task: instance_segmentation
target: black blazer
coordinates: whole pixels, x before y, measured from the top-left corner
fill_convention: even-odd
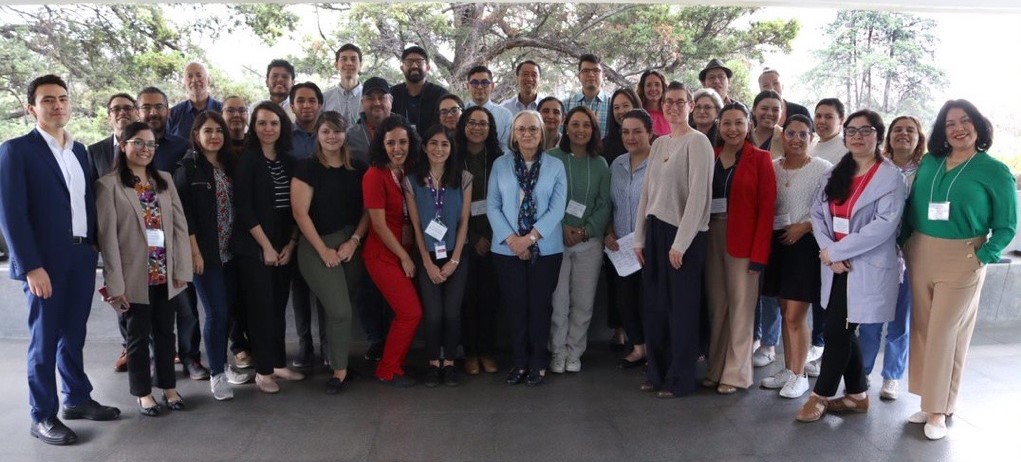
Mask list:
[[[445,88],[427,81],[422,90],[419,111],[412,111],[407,108],[407,100],[411,98],[405,83],[395,85],[391,92],[393,98],[391,113],[404,116],[414,125],[420,137],[430,128],[438,122],[438,109],[439,99],[449,92]]]
[[[268,167],[260,150],[245,150],[241,156],[235,169],[234,182],[235,223],[232,246],[235,254],[261,258],[261,248],[249,231],[256,226],[260,225],[270,241],[279,252],[289,240],[296,224],[288,208],[284,218],[280,220],[278,211],[274,207],[274,184]],[[278,159],[282,162],[288,178],[293,176],[295,160],[289,153],[278,153]]]
[[[181,200],[188,226],[189,234],[195,236],[200,251],[205,264],[219,266],[224,262],[220,261],[217,211],[216,184],[214,174],[214,168],[204,156],[190,149],[181,162],[174,175],[174,182]]]
[[[113,135],[112,135],[96,143],[89,145],[87,149],[89,166],[92,171],[94,178],[98,179],[113,170],[116,159],[114,158]]]

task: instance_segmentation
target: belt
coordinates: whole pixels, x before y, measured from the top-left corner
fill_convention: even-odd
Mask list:
[[[87,237],[76,236],[72,236],[72,245],[85,245],[89,243]]]

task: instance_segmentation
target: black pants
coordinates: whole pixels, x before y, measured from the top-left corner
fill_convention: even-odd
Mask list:
[[[558,254],[538,257],[533,260],[522,260],[515,256],[493,255],[494,266],[500,276],[499,281],[504,307],[510,315],[512,332],[513,366],[518,369],[546,370],[549,360],[548,345],[551,327],[552,305],[552,296],[558,280],[563,254]]]
[[[366,270],[361,278],[361,284],[355,297],[356,301],[356,307],[362,327],[370,344],[383,344],[388,334],[394,311],[389,306],[379,289]]]
[[[670,265],[668,254],[678,228],[651,216],[647,222],[644,252],[646,264],[642,271],[644,303],[643,318],[645,329],[648,364],[647,371],[647,380],[655,387],[669,391],[678,396],[689,394],[696,390],[696,368],[700,347],[700,317],[702,301],[702,275],[705,263],[708,243],[707,232],[698,232],[684,253],[681,269],[675,269]]]
[[[645,343],[644,327],[642,323],[642,271],[637,272],[625,277],[618,276],[610,263],[612,274],[608,280],[612,281],[610,285],[613,289],[611,292],[615,298],[611,306],[616,309],[621,324],[624,328],[630,343],[634,345],[641,345]]]
[[[238,292],[235,297],[236,302],[232,304],[229,323],[230,326],[229,330],[230,352],[234,354],[251,351],[251,347],[249,339],[247,316],[248,311],[243,293],[242,285],[238,283]]]
[[[600,304],[605,302],[607,315],[607,328],[614,329],[625,327],[621,313],[621,308],[618,301],[616,281],[619,277],[612,263],[607,256],[604,255],[604,259],[597,284],[597,295],[593,311],[596,311]],[[630,341],[630,333],[628,336]]]
[[[820,373],[814,388],[815,393],[824,397],[831,397],[835,395],[843,377],[847,394],[863,393],[868,389],[864,369],[862,353],[857,334],[858,324],[847,322],[847,273],[834,275],[830,299],[826,309],[828,321],[825,328],[826,346],[822,358]]]
[[[164,389],[175,388],[176,384],[173,358],[175,337],[174,332],[175,316],[180,296],[168,300],[168,288],[166,284],[149,287],[149,304],[131,304],[130,309],[120,316],[127,332],[127,365],[129,381],[129,388],[131,395],[141,397],[150,395],[153,384],[150,368],[150,353],[149,342],[152,337],[154,355],[152,359],[156,372],[155,386]]]
[[[239,275],[246,307],[248,311],[248,325],[256,372],[263,375],[271,374],[274,368],[286,367],[285,346],[284,342],[286,323],[285,313],[291,279],[292,265],[277,267],[266,266],[260,257],[238,256]]]
[[[466,356],[490,355],[494,354],[497,321],[499,317],[500,307],[497,301],[501,299],[499,295],[499,289],[496,279],[492,252],[480,257],[473,249],[469,249],[464,252],[469,255],[468,260],[470,270],[467,274],[462,312],[462,341]]]
[[[327,349],[325,312],[322,304],[315,298],[300,271],[294,271],[292,276],[291,293],[292,307],[294,315],[296,333],[299,340],[299,347],[298,352],[299,358],[312,358],[314,353],[314,342],[312,338],[312,308],[314,304],[318,321],[318,334],[320,348],[323,358]]]
[[[443,359],[454,361],[460,341],[461,329],[461,310],[468,274],[471,269],[468,258],[464,260],[449,278],[441,284],[434,284],[429,278],[424,266],[420,264],[416,275],[423,312],[423,317],[426,336],[426,354],[428,360],[441,360],[441,347]],[[442,268],[450,259],[437,259],[431,255],[432,263]]]

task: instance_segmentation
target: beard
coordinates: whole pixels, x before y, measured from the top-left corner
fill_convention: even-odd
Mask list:
[[[425,75],[422,71],[415,70],[404,74],[408,82],[416,84],[420,83],[425,80]]]

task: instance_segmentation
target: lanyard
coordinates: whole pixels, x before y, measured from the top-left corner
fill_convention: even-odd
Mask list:
[[[863,189],[865,185],[870,179],[875,168],[880,164],[874,163],[862,178],[858,185],[847,200],[848,208],[848,213],[846,218],[850,219],[853,215],[854,206],[855,206],[858,199],[864,191]],[[832,202],[830,202],[831,212],[832,216],[836,216],[836,205]]]
[[[738,162],[740,159],[740,153],[739,151],[735,158],[735,162],[729,170],[724,184],[724,198],[729,199],[729,192],[732,186],[730,181],[733,174],[737,167]],[[717,161],[722,168],[722,160],[717,156]]]
[[[588,199],[590,190],[591,180],[591,166],[592,158],[587,156],[587,162],[586,189],[584,201],[581,203],[587,204]],[[569,181],[569,197],[572,201],[574,199],[573,190],[573,181]],[[569,170],[573,169],[573,159],[574,155],[572,153],[568,153]]]
[[[442,214],[445,192],[445,187],[441,187],[438,191],[435,187],[434,181],[431,172],[427,177],[427,183],[430,190],[434,198],[434,202],[436,210],[435,217],[436,215],[436,219],[440,219]]]
[[[951,181],[946,194],[946,198],[944,202],[949,202],[949,198],[950,192],[954,184],[963,172],[970,162],[975,157],[974,153],[964,164]],[[949,155],[943,158],[935,175],[930,189],[930,198],[929,203],[933,203],[933,197],[937,178],[940,172],[944,172],[944,177],[945,175],[944,168],[946,160]]]

